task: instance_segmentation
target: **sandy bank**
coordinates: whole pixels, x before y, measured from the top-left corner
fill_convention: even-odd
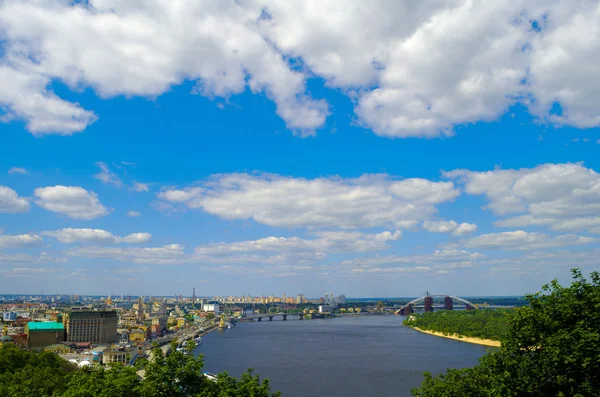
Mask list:
[[[423,330],[417,327],[410,327],[420,332],[432,335],[446,338],[464,342],[476,344],[493,347],[500,347],[500,342],[495,340],[477,338],[473,337],[468,337],[462,336],[462,337],[457,334],[449,335],[445,335],[442,333],[433,331]]]

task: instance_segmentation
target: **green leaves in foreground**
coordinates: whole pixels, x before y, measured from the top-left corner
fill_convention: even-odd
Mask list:
[[[143,381],[136,373],[136,368],[114,365],[107,369],[79,369],[52,353],[26,351],[9,344],[0,347],[0,396],[7,397],[278,397],[279,393],[271,393],[269,382],[252,375],[251,371],[246,372],[238,379],[220,373],[217,383],[202,376],[203,358],[198,358],[175,351],[165,358],[159,348],[154,349],[154,358],[143,363],[145,373]]]
[[[434,378],[427,374],[420,388],[413,390],[413,395],[421,397],[562,397],[600,397],[600,276],[598,272],[591,273],[591,281],[586,280],[578,270],[572,270],[574,281],[570,287],[564,288],[556,280],[544,286],[541,292],[526,297],[530,306],[518,309],[510,316],[508,333],[502,340],[501,348],[483,357],[477,367],[452,371]]]

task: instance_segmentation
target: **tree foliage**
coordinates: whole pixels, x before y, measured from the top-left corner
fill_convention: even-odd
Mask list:
[[[161,349],[157,347],[153,350],[153,359],[144,361],[142,365],[145,372],[143,380],[136,374],[136,368],[115,364],[106,369],[80,369],[52,353],[27,351],[8,344],[0,347],[0,396],[7,397],[276,397],[280,396],[279,392],[271,393],[269,382],[253,375],[251,370],[243,374],[239,380],[224,373],[219,375],[216,383],[202,375],[203,361],[202,356],[198,357],[175,350],[169,356],[164,356]],[[193,350],[194,344],[189,343],[188,351]]]
[[[404,321],[405,325],[431,331],[440,332],[446,334],[457,334],[470,337],[474,337],[487,339],[500,340],[507,334],[509,327],[509,315],[515,310],[497,310],[486,309],[482,310],[456,311],[445,311],[429,312],[412,315]]]
[[[446,374],[434,377],[426,373],[421,388],[413,390],[413,395],[421,397],[555,397],[600,397],[600,275],[597,271],[590,274],[591,281],[586,280],[578,270],[573,270],[574,281],[570,287],[562,287],[556,280],[543,287],[541,292],[526,296],[530,306],[517,309],[509,319],[509,329],[502,341],[501,348],[484,356],[477,367],[460,370],[449,370]]]

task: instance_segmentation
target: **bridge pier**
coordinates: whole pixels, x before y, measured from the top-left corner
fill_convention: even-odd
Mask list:
[[[304,318],[304,314],[299,314],[299,320],[303,320]]]
[[[287,314],[283,314],[282,317],[283,317],[283,321],[287,320]]]
[[[262,321],[262,317],[258,317],[258,321],[261,322]]]
[[[444,299],[444,306],[445,310],[453,310],[453,301],[451,297],[447,296]]]
[[[273,320],[273,316],[269,316],[269,321],[272,321]]]
[[[424,308],[425,312],[433,312],[433,299],[431,296],[427,296],[424,300]]]

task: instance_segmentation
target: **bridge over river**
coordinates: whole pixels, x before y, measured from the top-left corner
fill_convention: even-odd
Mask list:
[[[305,316],[309,315],[313,318],[321,318],[330,317],[333,315],[330,313],[312,313],[308,314],[302,313],[286,313],[280,312],[282,313],[262,313],[249,315],[238,319],[237,321],[251,321],[255,320],[261,321],[265,318],[268,318],[270,322],[276,317],[281,317],[285,321],[288,316],[296,317],[300,320],[303,320]]]
[[[426,311],[432,311],[437,308],[438,309],[452,310],[455,308],[459,308],[469,310],[473,310],[479,308],[479,306],[465,299],[451,295],[441,294],[432,294],[426,293],[425,295],[411,301],[406,304],[396,311],[396,314],[407,315],[413,312],[417,308],[422,308]],[[435,303],[434,301],[436,298],[441,301],[443,297],[443,303]]]

